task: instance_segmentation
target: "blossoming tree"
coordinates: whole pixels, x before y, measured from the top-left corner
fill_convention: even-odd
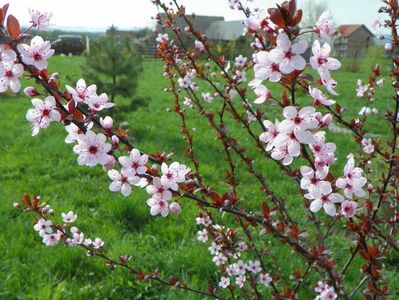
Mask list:
[[[311,47],[312,55],[308,63],[302,56],[308,46],[302,35],[313,32],[324,38],[334,33],[334,25],[326,11],[312,28],[300,29],[302,12],[292,0],[268,9],[254,9],[245,6],[238,0],[228,0],[229,7],[242,12],[247,35],[252,38],[253,58],[238,56],[232,66],[223,57],[215,55],[211,43],[203,33],[197,30],[185,13],[185,9],[174,0],[168,5],[159,0],[153,0],[154,4],[166,14],[156,16],[156,21],[165,31],[156,37],[158,54],[164,63],[164,75],[171,84],[165,90],[174,100],[174,109],[181,122],[181,130],[187,144],[185,154],[191,161],[189,166],[171,160],[171,155],[147,152],[132,145],[125,131],[115,127],[111,116],[98,117],[113,105],[105,93],[98,92],[95,83],[87,84],[84,79],[78,79],[75,87],[64,86],[46,70],[54,52],[49,42],[36,35],[30,41],[25,31],[21,33],[18,19],[7,14],[8,4],[0,10],[1,38],[0,57],[0,92],[21,90],[19,79],[23,74],[36,80],[38,87],[25,87],[24,94],[32,99],[33,108],[27,110],[26,119],[32,124],[32,135],[47,134],[43,130],[55,122],[66,128],[65,143],[71,143],[79,165],[104,168],[104,184],[109,184],[109,190],[129,197],[134,189],[143,189],[149,194],[145,204],[153,216],[166,217],[171,213],[179,214],[190,201],[198,204],[198,214],[191,217],[198,226],[198,241],[204,244],[218,273],[216,280],[206,288],[193,286],[178,277],[162,278],[162,271],[144,270],[130,262],[130,256],[123,254],[118,258],[110,257],[104,248],[105,242],[99,237],[90,238],[76,226],[79,217],[72,211],[59,215],[38,196],[25,195],[13,205],[18,209],[35,214],[35,229],[46,246],[64,245],[84,248],[88,256],[103,259],[107,265],[125,269],[143,281],[152,280],[164,285],[216,299],[297,299],[306,283],[312,286],[312,292],[303,294],[317,299],[353,298],[361,292],[366,299],[383,299],[390,294],[384,278],[384,259],[388,253],[399,250],[397,241],[398,161],[399,58],[393,56],[391,78],[393,99],[381,121],[391,126],[392,138],[386,142],[372,137],[365,126],[371,113],[378,113],[372,106],[377,88],[383,85],[379,64],[372,70],[367,83],[358,82],[357,96],[366,100],[358,119],[346,120],[340,105],[333,74],[342,64],[331,56],[331,46],[316,39]],[[201,165],[195,151],[194,132],[188,128],[186,109],[192,109],[209,124],[225,156],[227,189],[221,190],[201,176]],[[264,160],[279,168],[296,190],[296,197],[303,200],[302,216],[307,221],[299,220],[282,196],[274,191],[271,178],[256,167],[255,161]],[[336,145],[328,140],[326,131],[334,121],[351,131],[361,150],[342,157],[336,157]],[[375,25],[390,28],[392,40],[384,47],[389,52],[399,46],[398,30],[399,7],[396,0],[383,0],[379,11],[386,20]],[[239,165],[259,184],[262,201],[253,209],[241,198],[243,186],[239,180]],[[275,249],[264,241],[277,242],[290,249],[299,266],[293,270],[274,264]],[[362,268],[357,272],[359,283],[349,291],[345,276],[357,257],[362,258]],[[48,25],[51,14],[31,10],[32,27],[40,29]],[[257,148],[256,157],[236,135],[229,122],[237,122],[247,134],[247,142]],[[330,249],[329,238],[336,235],[346,242],[345,255],[339,255]],[[332,172],[330,168],[338,159],[346,162],[343,172]],[[182,34],[195,38],[194,45],[185,45]],[[298,92],[306,92],[306,104],[298,101]],[[177,19],[183,19],[187,26],[182,29],[175,25]],[[372,167],[375,160],[383,166],[374,171]],[[226,214],[233,216],[230,223],[222,217]]]

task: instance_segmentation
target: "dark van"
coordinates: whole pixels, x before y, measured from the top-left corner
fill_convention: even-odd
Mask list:
[[[60,35],[56,40],[52,42],[52,47],[55,51],[56,54],[67,54],[71,53],[75,55],[80,54],[82,54],[85,49],[85,45],[84,44],[81,36],[79,35]]]

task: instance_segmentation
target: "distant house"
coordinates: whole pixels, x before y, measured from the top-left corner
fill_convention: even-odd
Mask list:
[[[205,35],[210,26],[216,22],[224,22],[224,17],[220,16],[211,16],[195,15],[194,17],[191,15],[186,15],[186,17],[190,22],[195,30],[201,32]],[[184,42],[192,42],[192,38],[189,34],[185,33],[184,27],[187,27],[187,23],[183,17],[175,16],[174,19],[174,26],[179,27],[183,38]],[[165,33],[169,33],[171,35],[170,29],[163,29],[159,24],[157,28],[159,32],[165,31]],[[159,15],[164,22],[167,14],[163,13]]]
[[[361,24],[351,24],[349,25],[342,25],[338,27],[333,40],[334,50],[335,55],[339,58],[346,57],[351,58],[355,58],[362,57],[365,53],[367,49],[373,42],[374,35],[365,25]]]
[[[205,32],[206,35],[209,40],[218,41],[233,41],[239,39],[243,34],[244,30],[244,26],[241,21],[227,21],[221,20],[223,21],[216,21],[211,24],[210,25]]]

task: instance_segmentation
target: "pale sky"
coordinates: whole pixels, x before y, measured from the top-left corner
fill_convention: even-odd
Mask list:
[[[113,0],[109,1],[103,0],[96,1],[92,0],[9,0],[10,6],[9,12],[13,14],[19,19],[22,24],[26,25],[29,20],[28,9],[31,8],[44,11],[50,11],[53,13],[52,24],[54,24],[54,28],[68,28],[78,27],[82,30],[102,30],[113,24],[120,29],[131,29],[141,27],[148,27],[152,26],[151,16],[155,15],[157,11],[155,7],[150,0]],[[364,24],[370,28],[372,21],[378,18],[377,10],[380,5],[381,1],[377,0],[326,0],[328,8],[333,15],[337,24]],[[242,12],[229,9],[227,0],[179,0],[179,3],[185,5],[188,13],[195,12],[200,15],[224,16],[226,20],[239,20],[243,19]],[[253,0],[250,6],[263,8],[272,7],[277,2],[283,2],[280,0]],[[298,7],[305,0],[298,0]],[[245,4],[245,0],[241,1]]]

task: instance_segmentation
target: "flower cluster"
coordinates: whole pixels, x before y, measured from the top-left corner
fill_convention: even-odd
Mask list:
[[[268,151],[272,151],[271,155],[273,159],[282,161],[284,165],[290,165],[292,162],[294,157],[299,157],[301,149],[301,144],[311,145],[319,142],[318,139],[321,134],[314,134],[310,131],[318,128],[323,125],[322,119],[313,107],[304,107],[298,111],[294,106],[288,106],[284,108],[283,113],[285,120],[279,122],[277,119],[274,124],[267,120],[263,121],[266,131],[259,136],[260,140],[267,144],[266,149]],[[319,157],[324,159],[327,155],[330,159],[330,155],[326,151],[330,151],[330,147],[323,147],[324,152],[320,152]]]
[[[59,241],[63,241],[65,245],[72,246],[83,245],[86,247],[92,247],[96,249],[102,248],[104,246],[104,242],[98,237],[93,240],[89,238],[85,238],[85,234],[75,226],[69,226],[77,219],[77,215],[70,211],[67,213],[61,213],[62,217],[63,225],[57,225],[50,220],[45,218],[46,214],[50,212],[52,216],[55,212],[47,205],[41,208],[41,214],[44,216],[37,220],[36,224],[33,227],[35,231],[37,231],[43,242],[47,246],[53,246],[57,245]]]
[[[330,286],[325,282],[319,281],[315,290],[315,291],[320,294],[314,299],[317,300],[331,300],[337,299],[338,296],[337,295],[335,292],[334,288]]]
[[[197,70],[193,69],[185,75],[184,78],[179,78],[178,81],[180,87],[186,89],[191,89],[194,91],[198,90],[198,86],[197,85],[193,80],[195,79],[196,75],[196,71]]]
[[[108,102],[108,97],[106,93],[103,93],[99,95],[97,93],[97,88],[95,84],[87,86],[85,80],[81,79],[77,82],[75,89],[66,84],[67,91],[69,92],[75,102],[75,106],[79,103],[83,103],[87,105],[94,112],[96,112],[113,107],[114,104]]]
[[[258,282],[267,287],[273,281],[269,273],[262,272],[261,264],[259,260],[250,260],[244,261],[243,257],[245,252],[249,249],[248,245],[242,241],[236,241],[231,238],[232,230],[224,227],[217,224],[213,225],[211,218],[207,215],[201,213],[196,219],[197,225],[201,225],[205,227],[198,231],[198,241],[205,243],[211,240],[211,244],[208,248],[209,252],[213,256],[212,261],[221,270],[222,274],[219,281],[219,287],[226,288],[233,284],[239,288],[243,288],[249,277],[258,276]]]
[[[17,63],[17,58],[16,54],[12,49],[8,49],[3,46],[5,45],[0,45],[0,93],[5,92],[9,88],[15,93],[19,92],[21,85],[19,79],[23,74],[23,66],[19,63]]]

